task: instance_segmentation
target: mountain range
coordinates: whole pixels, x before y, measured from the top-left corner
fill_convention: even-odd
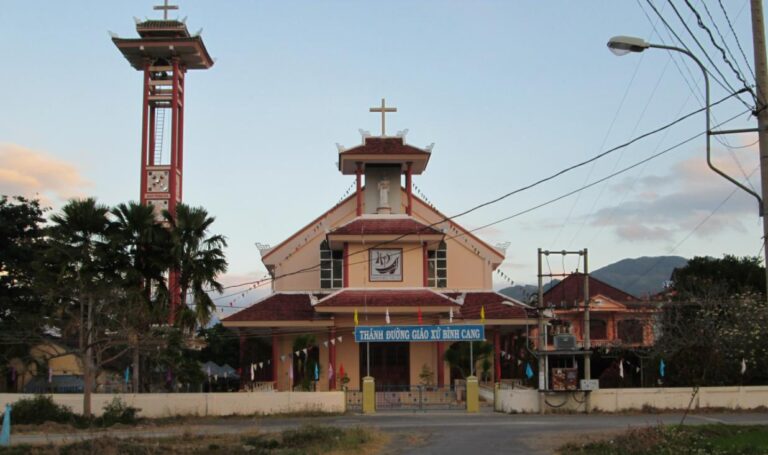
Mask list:
[[[688,262],[686,258],[678,256],[657,256],[652,257],[626,258],[590,272],[591,276],[635,296],[640,298],[657,293],[664,289],[664,284],[670,277],[674,269],[685,266]],[[499,292],[521,301],[528,301],[529,297],[536,295],[538,288],[534,285],[516,285],[499,290]],[[550,287],[557,282],[553,281]]]

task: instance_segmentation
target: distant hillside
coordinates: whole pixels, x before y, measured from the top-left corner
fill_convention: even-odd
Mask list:
[[[679,256],[659,256],[657,257],[643,257],[631,259],[625,259],[590,272],[592,276],[624,291],[641,298],[648,294],[654,294],[663,290],[663,285],[670,277],[673,269],[687,265],[688,260]],[[524,302],[528,302],[530,296],[535,296],[538,288],[534,285],[516,285],[499,290],[503,294]],[[552,286],[559,281],[554,280]],[[545,291],[551,287],[547,286]]]
[[[654,294],[663,290],[663,285],[670,277],[673,269],[687,265],[688,260],[679,256],[659,256],[657,257],[643,257],[631,259],[624,259],[591,272],[592,276],[620,289],[641,298],[647,294]]]

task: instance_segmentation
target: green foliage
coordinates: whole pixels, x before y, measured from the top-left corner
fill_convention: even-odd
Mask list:
[[[560,448],[560,453],[580,455],[688,455],[742,455],[763,454],[768,452],[768,427],[764,426],[704,425],[700,426],[660,426],[632,429],[617,437],[608,440],[583,444],[571,443]]]
[[[300,351],[299,356],[294,358],[294,383],[298,385],[302,390],[309,391],[314,380],[314,374],[316,364],[319,371],[323,371],[318,359],[319,353],[316,347],[317,344],[315,336],[311,334],[298,335],[294,340],[292,351]],[[303,354],[303,349],[307,349],[307,354]]]
[[[13,424],[41,424],[46,422],[69,423],[74,423],[75,415],[69,407],[56,404],[50,395],[38,395],[31,398],[24,398],[19,400],[12,404],[12,410],[11,415]]]
[[[209,328],[201,328],[198,332],[198,336],[202,338],[206,341],[206,347],[199,352],[196,356],[200,362],[213,361],[220,365],[227,364],[234,366],[239,364],[240,346],[239,341],[235,333],[231,330],[224,327],[221,323],[219,323]],[[271,356],[271,351],[264,351],[263,346],[270,347],[260,338],[248,338],[246,349],[251,348],[258,351],[259,355],[246,356],[246,358],[261,358],[261,355],[267,355]]]
[[[458,342],[451,345],[444,355],[444,359],[450,364],[451,368],[459,372],[462,378],[467,378],[470,374],[470,344],[466,342]],[[490,356],[493,350],[493,345],[488,342],[477,341],[472,343],[472,354],[475,364]],[[476,367],[474,372],[477,373]]]
[[[766,293],[766,277],[764,268],[759,257],[739,257],[731,255],[725,255],[722,259],[707,257],[693,257],[686,266],[674,270],[671,276],[678,299],[683,300],[694,298],[699,298],[709,295],[731,295],[741,293]]]
[[[10,199],[6,196],[0,196],[0,271],[0,315],[0,333],[13,337],[15,343],[0,345],[0,359],[5,360],[14,357],[24,356],[28,351],[29,347],[42,337],[44,331],[46,310],[44,302],[35,286],[37,259],[46,246],[43,231],[45,209],[40,207],[39,201],[16,197]]]
[[[129,406],[121,399],[119,397],[115,397],[112,401],[104,406],[102,415],[96,419],[97,426],[108,427],[116,424],[135,425],[138,421],[138,413],[141,409]]]

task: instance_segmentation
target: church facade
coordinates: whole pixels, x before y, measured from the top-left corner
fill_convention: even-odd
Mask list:
[[[262,260],[272,278],[272,294],[223,319],[223,325],[240,333],[242,346],[253,337],[271,342],[271,352],[254,356],[241,348],[243,375],[247,387],[249,378],[272,384],[276,390],[292,390],[310,383],[313,390],[337,390],[343,385],[357,389],[365,375],[373,376],[378,387],[425,384],[443,388],[467,373],[446,361],[446,353],[455,343],[436,341],[357,343],[354,336],[355,327],[456,324],[483,324],[486,340],[493,345],[492,353],[477,362],[475,374],[482,376],[484,361],[486,380],[523,377],[524,371],[517,353],[529,327],[536,324],[536,309],[492,291],[492,273],[503,261],[506,253],[479,238],[413,194],[413,176],[424,173],[432,155],[431,148],[420,148],[407,144],[402,136],[385,136],[382,124],[382,136],[363,136],[363,144],[346,150],[339,146],[338,171],[356,178],[356,191],[276,246],[262,251]]]

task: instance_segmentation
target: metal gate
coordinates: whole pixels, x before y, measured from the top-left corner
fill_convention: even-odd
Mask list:
[[[377,387],[376,396],[376,410],[409,410],[418,411],[439,410],[466,409],[466,405],[461,394],[451,387],[404,386],[389,386],[383,385]]]

